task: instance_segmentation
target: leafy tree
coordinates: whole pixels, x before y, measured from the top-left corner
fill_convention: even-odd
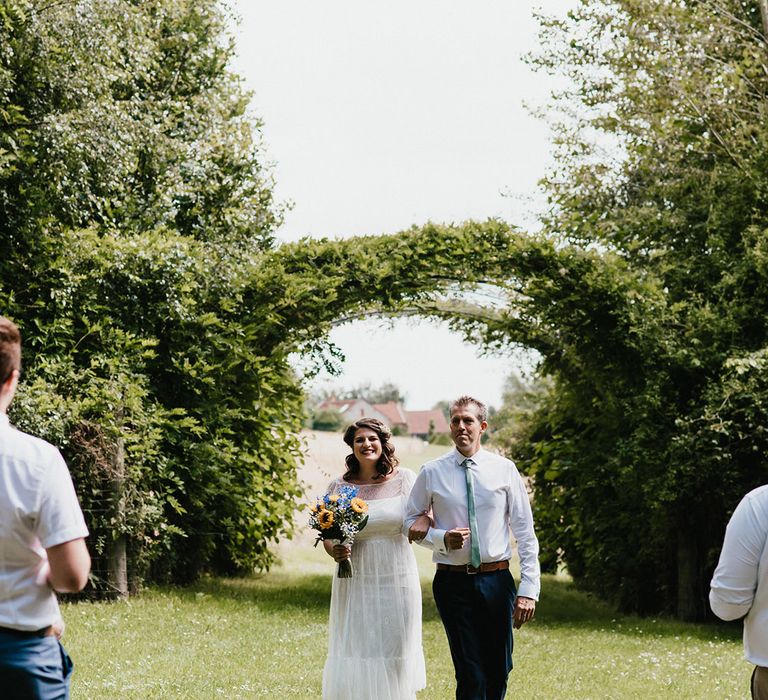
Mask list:
[[[62,445],[73,470],[97,554],[106,556],[115,537],[129,536],[132,574],[139,579],[154,561],[158,574],[184,581],[205,568],[225,570],[268,564],[267,542],[285,531],[292,508],[285,498],[299,493],[293,470],[300,446],[291,429],[301,415],[301,393],[282,353],[265,357],[251,329],[240,325],[238,294],[243,285],[240,264],[270,247],[280,211],[272,202],[270,178],[262,170],[257,136],[240,80],[226,68],[233,49],[225,33],[226,19],[215,2],[120,2],[50,3],[18,0],[0,3],[0,236],[5,246],[0,266],[0,305],[21,324],[25,341],[25,383],[13,416],[19,425]],[[116,464],[125,462],[125,473],[116,475]]]
[[[389,402],[404,403],[406,400],[406,395],[402,392],[398,386],[391,382],[386,382],[377,387],[372,386],[371,382],[367,382],[347,389],[334,390],[330,390],[324,393],[321,399],[330,398],[332,395],[339,399],[353,399],[362,398],[372,404],[386,403]]]
[[[432,406],[433,409],[441,410],[447,421],[450,419],[450,405],[452,401],[445,399],[439,401]]]
[[[544,357],[540,371],[552,381],[534,416],[514,442],[536,481],[536,511],[549,562],[560,552],[577,581],[626,607],[643,612],[670,610],[687,619],[706,614],[706,590],[729,514],[743,493],[765,480],[765,439],[756,419],[768,405],[760,376],[766,345],[766,195],[768,57],[757,2],[642,3],[608,0],[582,3],[563,20],[544,20],[542,35],[548,47],[535,61],[541,69],[569,77],[570,85],[555,99],[556,167],[546,182],[552,207],[545,219],[545,233],[560,245],[600,251],[617,276],[600,280],[606,304],[600,311],[589,298],[598,290],[592,273],[578,274],[574,299],[566,291],[575,269],[563,265],[562,282],[553,270],[509,304],[509,319],[488,324],[488,339],[532,340]],[[558,307],[546,310],[540,303],[548,297]],[[564,293],[557,300],[547,285]]]
[[[510,454],[514,453],[526,435],[525,428],[546,392],[547,388],[546,382],[539,378],[527,379],[513,371],[506,378],[502,395],[502,405],[489,422],[489,437],[495,446]]]
[[[313,413],[311,428],[315,430],[324,431],[338,431],[343,427],[344,419],[337,409],[330,408],[318,409]]]
[[[398,386],[391,382],[386,382],[376,388],[370,389],[366,395],[367,400],[372,403],[378,404],[382,404],[390,402],[400,403],[404,403],[407,397]]]

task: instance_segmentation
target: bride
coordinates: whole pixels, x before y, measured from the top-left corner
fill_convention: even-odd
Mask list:
[[[353,450],[346,458],[347,473],[330,483],[329,493],[335,493],[341,486],[354,485],[358,490],[358,496],[368,502],[368,524],[356,537],[352,546],[323,541],[326,550],[337,562],[351,557],[354,573],[351,578],[333,578],[329,622],[329,650],[323,673],[323,699],[332,700],[372,699],[381,700],[415,700],[416,692],[426,686],[425,669],[421,638],[421,591],[415,558],[403,526],[406,504],[416,475],[408,469],[398,469],[389,429],[378,419],[364,418],[347,427],[343,439]]]

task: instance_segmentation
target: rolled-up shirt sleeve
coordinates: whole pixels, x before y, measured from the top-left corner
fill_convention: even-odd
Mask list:
[[[722,620],[735,620],[743,617],[751,610],[758,582],[758,568],[766,543],[768,529],[760,513],[756,510],[754,500],[748,496],[739,503],[728,524],[719,561],[711,582],[709,599],[712,611]]]
[[[512,466],[512,471],[508,493],[509,524],[513,535],[517,541],[518,555],[520,560],[521,578],[518,590],[518,595],[536,600],[540,599],[540,587],[539,543],[535,533],[532,512],[525,484],[516,467]]]

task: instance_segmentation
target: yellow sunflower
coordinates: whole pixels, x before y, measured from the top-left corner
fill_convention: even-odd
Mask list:
[[[367,504],[362,498],[354,497],[350,503],[351,507],[356,513],[361,514],[367,512],[368,508]]]
[[[323,505],[322,503],[318,501],[310,508],[310,512],[314,514],[316,514],[323,510]]]
[[[330,528],[333,524],[334,520],[334,516],[332,512],[327,510],[321,510],[318,515],[317,519],[321,529],[326,529]]]
[[[340,497],[338,494],[333,494],[328,496],[328,499],[329,503],[337,503]]]

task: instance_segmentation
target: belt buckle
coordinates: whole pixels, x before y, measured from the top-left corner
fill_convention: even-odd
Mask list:
[[[466,565],[466,573],[469,575],[475,575],[480,571],[479,567],[477,568],[473,567],[470,563]]]

